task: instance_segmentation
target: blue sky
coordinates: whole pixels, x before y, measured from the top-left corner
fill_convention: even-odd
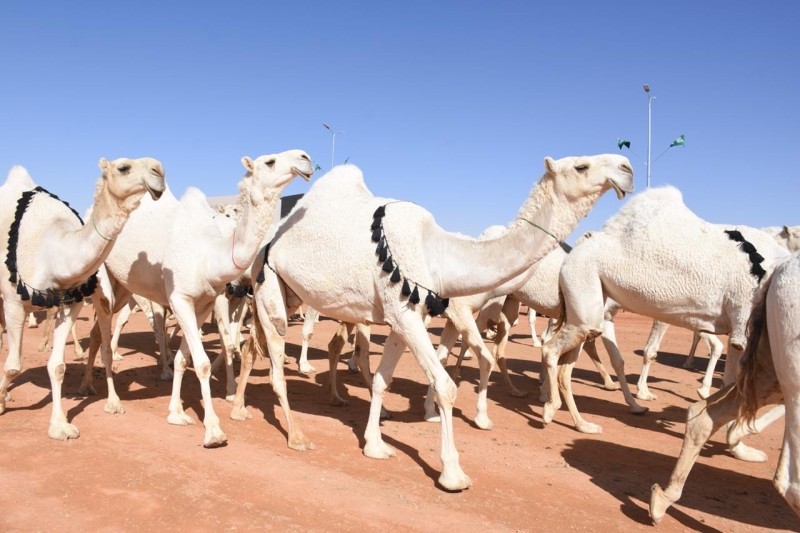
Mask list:
[[[650,83],[653,96],[653,158],[680,134],[686,134],[686,147],[672,149],[651,166],[653,185],[671,183],[682,190],[687,205],[706,220],[756,226],[800,224],[797,208],[800,180],[796,156],[800,142],[800,32],[800,2],[679,1],[491,2],[460,1],[352,2],[155,2],[42,2],[0,2],[0,173],[17,163],[25,165],[37,182],[82,210],[90,205],[99,158],[154,156],[163,162],[171,188],[179,195],[192,184],[210,195],[232,195],[243,172],[240,157],[304,148],[325,170],[331,165],[331,134],[320,125],[325,121],[344,133],[336,138],[336,162],[347,159],[363,168],[368,186],[378,195],[411,200],[428,208],[444,228],[477,236],[487,225],[509,223],[543,169],[543,158],[619,151],[616,139],[628,138],[639,158],[630,153],[639,192],[646,186],[647,99],[641,84]],[[576,232],[597,228],[622,205],[610,194],[603,198]],[[286,193],[304,192],[309,185],[298,180]]]

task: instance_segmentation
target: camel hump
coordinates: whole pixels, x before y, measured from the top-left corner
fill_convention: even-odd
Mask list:
[[[208,203],[206,195],[202,191],[197,188],[189,186],[179,202],[186,207],[212,209]]]
[[[14,165],[9,172],[7,178],[6,183],[22,189],[30,189],[35,187],[35,183],[25,167],[18,165]]]

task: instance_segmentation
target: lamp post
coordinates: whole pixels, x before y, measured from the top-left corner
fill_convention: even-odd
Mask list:
[[[650,94],[650,88],[649,84],[644,84],[643,87],[648,99],[648,133],[647,156],[647,162],[646,166],[647,170],[647,180],[646,185],[648,189],[650,188],[651,164],[651,128],[652,106],[652,100],[656,98]]]
[[[332,140],[331,163],[331,170],[334,166],[335,146],[335,139],[337,134],[343,134],[343,131],[335,131],[326,123],[322,123],[323,127],[327,129],[332,135]]]

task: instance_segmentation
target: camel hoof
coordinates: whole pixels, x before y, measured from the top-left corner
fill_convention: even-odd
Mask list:
[[[79,395],[84,396],[96,395],[97,394],[96,390],[93,385],[89,385],[87,386],[81,386],[78,391]]]
[[[549,403],[545,403],[543,410],[543,420],[544,424],[549,424],[553,420],[556,410],[556,409],[552,404],[548,402]]]
[[[354,374],[359,372],[356,359],[355,358],[351,358],[347,361],[347,365],[350,372]]]
[[[438,413],[431,413],[433,414],[426,413],[424,417],[425,422],[437,423],[441,421],[441,419]]]
[[[694,361],[688,360],[682,365],[682,368],[687,369],[694,369]]]
[[[509,391],[512,397],[523,398],[528,397],[530,392],[517,389],[513,389]]]
[[[184,412],[171,412],[168,416],[167,420],[169,424],[176,425],[182,425],[182,426],[195,424],[195,420],[189,416]]]
[[[748,462],[762,463],[767,461],[767,455],[762,451],[748,446],[741,442],[737,443],[730,451],[734,457],[740,460]]]
[[[468,489],[472,486],[472,480],[459,468],[454,472],[443,472],[438,479],[438,483],[445,489],[449,491],[460,491]],[[451,470],[456,470],[455,468]]]
[[[639,390],[636,395],[636,398],[640,400],[647,401],[656,400],[657,396],[648,391]]]
[[[51,423],[48,430],[48,436],[52,439],[65,441],[69,439],[75,439],[79,437],[79,431],[77,427],[64,421],[63,423]]]
[[[104,407],[104,411],[109,414],[124,414],[125,410],[119,399],[113,401],[109,399],[106,403]]]
[[[112,357],[112,360],[115,361],[120,361],[124,360],[123,355],[122,357],[119,353],[115,352]]]
[[[638,405],[631,406],[631,413],[637,415],[642,415],[648,412],[649,408],[648,407],[644,407],[637,404]]]
[[[576,425],[576,428],[579,432],[587,434],[598,434],[602,433],[602,427],[596,424],[584,421]]]
[[[545,392],[541,392],[540,394],[539,401],[544,404],[545,404],[550,401],[548,400],[550,399],[549,394],[548,394]]]
[[[174,374],[172,370],[168,368],[167,368],[162,371],[162,372],[159,377],[159,380],[164,381],[171,381],[173,378],[173,374]]]
[[[392,418],[392,417],[391,413],[386,410],[385,408],[381,407],[381,411],[379,417],[380,420],[388,420]]]
[[[367,442],[363,450],[363,454],[368,457],[375,459],[387,459],[396,455],[396,451],[381,440],[376,443],[374,442]]]
[[[611,381],[604,383],[603,388],[604,390],[609,391],[617,391],[621,389],[621,388],[620,384],[612,381]]]
[[[303,373],[307,374],[316,372],[316,370],[313,366],[308,363],[301,363],[298,368],[301,373]]]
[[[234,406],[231,411],[229,417],[234,420],[243,421],[252,418],[252,414],[243,406],[238,407]]]
[[[233,403],[235,399],[235,393],[233,394],[226,394],[225,400],[230,403]]]
[[[710,389],[706,387],[701,387],[701,388],[697,390],[697,393],[700,398],[704,400],[708,398],[710,395]]]
[[[206,429],[203,446],[206,448],[215,448],[223,446],[227,444],[227,438],[219,426],[212,426]]]
[[[487,414],[481,413],[476,416],[475,421],[476,426],[480,429],[485,430],[491,430],[493,427],[493,423],[489,418]]]
[[[538,338],[534,337],[532,339],[532,346],[535,348],[540,348],[542,347],[542,343],[541,342]]]
[[[336,395],[331,397],[331,405],[339,407],[345,406],[349,405],[349,401],[340,397],[340,396]]]
[[[293,450],[302,452],[314,450],[314,446],[312,442],[303,435],[301,435],[290,438],[287,442],[289,448]]]
[[[651,488],[651,496],[649,508],[650,516],[654,523],[659,524],[665,514],[667,509],[671,506],[672,502],[668,499],[666,495],[658,484],[654,484]]]

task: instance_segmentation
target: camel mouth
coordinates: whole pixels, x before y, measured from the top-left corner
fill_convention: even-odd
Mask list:
[[[164,191],[163,190],[158,190],[151,187],[149,185],[146,180],[143,180],[143,184],[146,190],[150,195],[153,200],[158,200],[162,195]]]
[[[310,181],[313,171],[309,172],[305,172],[295,167],[292,169],[301,177],[306,181]]]
[[[624,199],[626,195],[626,191],[625,191],[613,180],[609,180],[612,187],[614,189],[617,196],[619,200],[623,200]]]

